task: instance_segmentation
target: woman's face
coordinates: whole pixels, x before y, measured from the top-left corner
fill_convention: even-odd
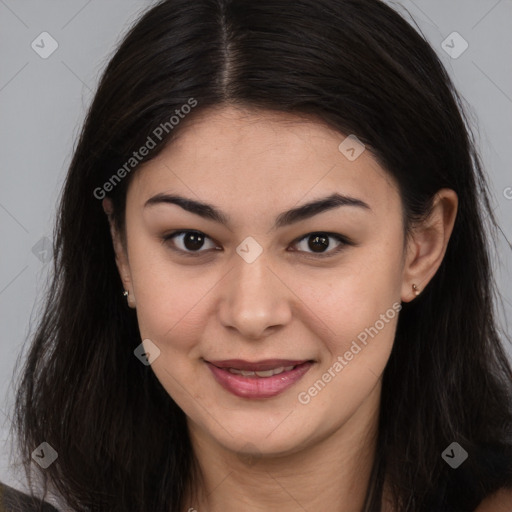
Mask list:
[[[135,305],[144,347],[154,356],[154,345],[161,351],[150,366],[163,386],[187,415],[191,430],[231,451],[245,451],[249,445],[263,454],[292,453],[332,434],[345,425],[363,425],[378,406],[381,376],[392,348],[401,300],[412,300],[411,284],[404,276],[404,244],[401,200],[394,182],[365,149],[355,142],[319,123],[280,113],[247,111],[227,107],[203,112],[182,130],[179,138],[137,171],[129,187],[126,206],[127,256],[118,254],[118,266]],[[161,198],[167,194],[210,205],[193,212]],[[308,204],[336,195],[347,198],[345,205],[303,208]],[[266,373],[241,375],[252,368]],[[196,232],[181,234],[165,239],[180,230]],[[279,370],[283,372],[269,377],[271,368]]]

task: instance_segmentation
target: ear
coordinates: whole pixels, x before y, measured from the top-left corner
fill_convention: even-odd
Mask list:
[[[103,199],[102,204],[104,210],[107,215],[114,248],[116,265],[125,290],[128,294],[127,299],[129,307],[135,308],[135,295],[134,295],[130,268],[126,251],[121,241],[121,237],[117,230],[112,216],[113,212],[113,207],[112,200],[108,197]]]
[[[407,246],[406,257],[403,274],[402,291],[402,302],[410,302],[424,289],[433,277],[442,263],[455,222],[458,205],[458,196],[452,189],[440,189],[434,199],[432,210],[427,219],[413,227]],[[413,283],[417,288],[417,293],[413,288]]]

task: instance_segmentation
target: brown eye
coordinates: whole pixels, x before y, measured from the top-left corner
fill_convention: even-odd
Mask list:
[[[335,233],[318,232],[307,234],[294,242],[294,246],[307,240],[307,247],[303,248],[297,251],[315,257],[326,257],[334,255],[341,251],[348,245],[356,245],[346,237],[340,234]],[[203,250],[206,241],[212,239],[200,231],[186,230],[182,230],[169,234],[162,238],[162,243],[168,243],[171,249],[180,253],[186,256],[200,256],[204,253],[208,252],[208,249],[217,249],[217,247],[212,241],[212,246]],[[335,240],[338,245],[334,245],[330,240]],[[334,246],[333,250],[330,246]]]
[[[297,243],[303,243],[303,241],[307,241],[307,246],[299,251],[321,257],[335,255],[347,245],[354,245],[352,242],[342,235],[335,233],[316,232],[318,233],[310,233],[299,239]],[[338,245],[330,243],[331,238],[337,241]],[[330,250],[326,250],[331,248],[334,245],[334,249]]]
[[[322,252],[329,247],[329,237],[324,235],[311,235],[308,238],[308,247],[312,249],[315,252]]]
[[[201,250],[204,246],[206,240],[210,240],[210,238],[203,233],[198,231],[184,230],[173,233],[162,238],[162,242],[166,243],[167,242],[172,241],[172,248],[187,255],[191,255],[193,256],[206,252]],[[217,247],[213,243],[213,248]]]
[[[186,249],[194,251],[199,249],[203,246],[205,237],[202,234],[194,232],[185,233],[183,240],[183,244]]]

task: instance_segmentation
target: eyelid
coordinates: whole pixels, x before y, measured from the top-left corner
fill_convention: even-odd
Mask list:
[[[170,233],[162,237],[162,244],[167,245],[174,251],[184,256],[199,257],[208,252],[207,250],[191,251],[186,251],[178,248],[172,245],[166,243],[170,241],[172,242],[174,238],[180,235],[190,233],[200,234],[205,238],[213,241],[213,239],[204,233],[197,230],[189,229],[187,230],[178,230]]]
[[[323,235],[327,237],[336,239],[340,244],[339,246],[322,253],[318,253],[296,250],[292,251],[300,253],[306,257],[321,258],[327,258],[336,255],[347,246],[355,246],[356,244],[350,239],[343,234],[326,231],[312,231],[295,239],[292,243],[292,246],[313,235]],[[187,230],[177,230],[163,236],[162,239],[162,244],[171,241],[176,237],[183,234],[192,233],[200,234],[204,237],[213,241],[214,240],[203,232],[197,230],[189,229]],[[209,252],[209,250],[187,251],[168,245],[172,250],[185,256],[198,257]]]
[[[333,256],[337,254],[347,246],[351,246],[355,245],[349,238],[341,234],[327,231],[314,231],[306,234],[294,240],[292,243],[294,245],[314,235],[322,235],[328,238],[334,238],[340,244],[334,248],[330,248],[325,252],[318,253],[303,251],[293,251],[301,253],[306,257],[321,258],[327,258]]]

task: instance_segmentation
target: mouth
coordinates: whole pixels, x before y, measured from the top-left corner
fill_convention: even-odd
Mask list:
[[[268,398],[279,394],[297,382],[314,364],[314,360],[298,360],[273,359],[256,362],[240,360],[205,361],[216,380],[223,388],[237,396],[245,398]]]

